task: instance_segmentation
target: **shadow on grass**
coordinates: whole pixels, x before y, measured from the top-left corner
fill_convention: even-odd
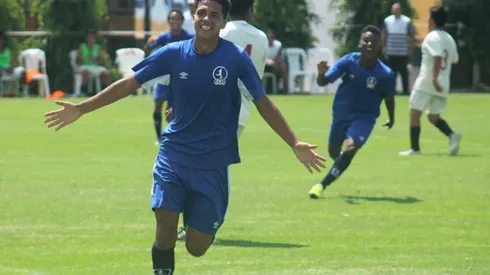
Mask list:
[[[246,240],[234,240],[220,239],[216,239],[213,245],[222,246],[232,247],[255,248],[300,248],[309,247],[309,245],[296,244],[286,243],[262,242]]]
[[[340,197],[345,200],[346,203],[351,204],[360,204],[361,201],[376,202],[388,202],[400,204],[412,204],[421,202],[424,201],[410,196],[397,198],[398,197],[375,197],[363,196],[359,196],[341,195]]]
[[[455,156],[445,153],[423,153],[419,156],[422,157],[441,157],[460,158],[472,158],[481,157],[481,155],[479,154],[463,154],[453,155]]]

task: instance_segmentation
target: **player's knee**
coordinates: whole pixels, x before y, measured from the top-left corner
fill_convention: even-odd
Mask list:
[[[187,227],[186,242],[186,248],[189,254],[195,257],[200,257],[204,255],[207,251],[212,243],[213,239],[213,235],[206,233],[202,232],[191,227]]]
[[[175,246],[175,244],[177,237],[178,217],[178,213],[171,212],[167,210],[162,209],[158,209],[155,211],[156,223],[156,244],[158,248],[162,248],[167,249]]]
[[[353,158],[357,152],[360,148],[361,146],[355,143],[356,142],[352,142],[348,144],[347,145],[345,149],[344,148],[343,154],[344,156]]]
[[[209,247],[210,246],[205,246],[201,245],[191,242],[187,241],[186,244],[186,248],[189,254],[193,256],[194,257],[200,257],[204,255],[207,251]]]
[[[335,148],[331,147],[328,149],[329,155],[329,156],[333,159],[337,158],[340,154],[340,148]]]
[[[440,121],[440,116],[437,114],[430,114],[428,115],[428,119],[432,124],[436,124],[439,119]]]

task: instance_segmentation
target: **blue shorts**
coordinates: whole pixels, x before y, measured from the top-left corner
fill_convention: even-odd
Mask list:
[[[156,101],[162,101],[167,100],[165,101],[171,102],[172,100],[171,87],[158,84],[157,84],[154,89],[153,94],[153,99]]]
[[[375,121],[368,119],[361,119],[343,120],[336,120],[334,119],[331,125],[329,140],[329,147],[341,147],[346,139],[349,138],[353,139],[357,145],[361,147],[365,144],[369,137],[375,125]]]
[[[184,223],[190,227],[195,229],[201,232],[210,234],[214,236],[223,223],[226,215],[229,199],[229,190],[228,167],[224,167],[219,169],[201,169],[189,168],[173,162],[158,157],[156,160],[153,173],[154,178],[151,197],[151,206],[153,210],[159,208],[165,208],[172,211],[183,213]]]

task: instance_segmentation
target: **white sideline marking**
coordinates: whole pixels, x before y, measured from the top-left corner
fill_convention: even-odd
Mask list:
[[[20,274],[37,275],[48,275],[43,273],[42,273],[32,270],[19,268],[2,265],[0,263],[0,270],[8,271],[14,273]]]

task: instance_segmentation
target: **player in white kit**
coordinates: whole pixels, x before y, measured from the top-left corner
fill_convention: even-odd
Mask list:
[[[250,23],[253,17],[253,12],[254,0],[231,0],[232,6],[230,12],[231,21],[227,22],[226,27],[221,31],[220,36],[225,39],[245,49],[246,49],[252,60],[256,70],[260,78],[263,77],[267,55],[268,43],[267,37],[265,33],[251,25]],[[240,136],[244,129],[248,121],[250,113],[250,109],[252,102],[252,97],[240,80],[239,85],[242,96],[242,103],[240,112],[238,136]]]
[[[447,104],[448,96],[450,89],[450,80],[452,64],[457,63],[459,59],[456,42],[443,28],[447,20],[448,14],[447,10],[441,6],[431,7],[429,25],[431,31],[424,40],[422,46],[422,63],[420,73],[415,82],[410,99],[410,133],[411,149],[398,153],[403,156],[416,155],[421,154],[419,142],[420,132],[420,119],[423,111],[427,112],[429,121],[450,139],[450,154],[454,155],[458,154],[461,135],[453,131],[445,120],[440,115],[445,111]]]
[[[255,68],[260,78],[263,78],[268,48],[268,42],[266,34],[249,23],[252,21],[253,15],[254,0],[231,0],[232,7],[229,12],[231,21],[227,22],[225,28],[221,30],[220,34],[221,38],[228,40],[241,47],[247,51],[253,62]],[[243,83],[239,79],[239,87],[242,95],[242,99],[239,119],[238,136],[240,137],[247,124],[250,114],[250,109],[253,99],[251,94],[246,89]],[[185,225],[179,229],[178,235],[178,239],[184,239],[186,234]]]

